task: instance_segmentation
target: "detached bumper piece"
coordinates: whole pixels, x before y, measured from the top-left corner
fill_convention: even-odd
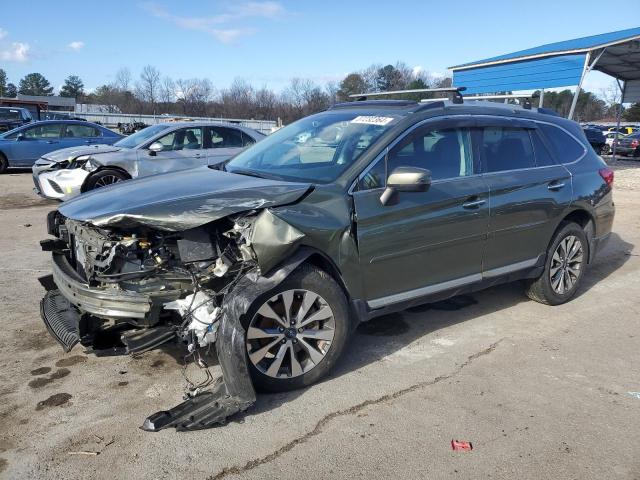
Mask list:
[[[80,340],[79,327],[80,315],[77,309],[61,294],[59,290],[56,289],[47,291],[41,302],[41,317],[47,329],[50,333],[62,346],[65,352],[69,352]]]
[[[223,374],[223,380],[211,391],[203,392],[176,406],[167,411],[160,411],[146,418],[141,429],[148,431],[157,431],[170,427],[175,427],[177,431],[198,430],[226,424],[228,418],[249,408],[257,400],[248,369],[244,347],[245,337],[244,331],[237,317],[231,317],[222,322],[218,334],[218,338],[216,342],[217,354]]]

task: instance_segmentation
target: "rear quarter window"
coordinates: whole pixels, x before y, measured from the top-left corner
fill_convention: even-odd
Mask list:
[[[559,162],[564,164],[574,162],[583,156],[585,152],[585,147],[571,136],[561,129],[555,126],[546,124],[540,124],[540,128],[548,142],[549,145],[554,156]]]

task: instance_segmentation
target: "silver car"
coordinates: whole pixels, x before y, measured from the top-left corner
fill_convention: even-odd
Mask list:
[[[192,168],[205,165],[214,165],[226,160],[251,145],[262,139],[264,135],[251,129],[236,125],[202,122],[159,123],[148,127],[111,145],[94,145],[62,149],[42,156],[32,167],[36,193],[45,198],[67,200],[83,192],[129,179]]]

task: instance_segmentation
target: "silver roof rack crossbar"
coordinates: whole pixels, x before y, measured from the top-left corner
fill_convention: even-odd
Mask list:
[[[484,96],[480,95],[472,96],[465,96],[464,99],[467,100],[484,100],[507,99],[524,99],[533,97],[531,94],[526,95],[508,94],[502,95],[490,95]]]
[[[350,98],[355,98],[359,101],[365,100],[369,97],[374,97],[406,94],[419,93],[451,93],[453,97],[452,99],[454,103],[462,103],[463,99],[461,92],[465,90],[465,87],[449,87],[447,88],[414,89],[392,91],[376,92],[361,93],[349,95]],[[435,101],[443,99],[432,99]]]
[[[473,96],[465,96],[464,99],[467,100],[476,100],[480,101],[485,100],[504,100],[506,104],[508,99],[516,99],[521,100],[521,105],[524,109],[528,109],[530,110],[532,106],[531,101],[531,94],[526,95],[510,94],[505,94],[503,95],[491,95],[483,96],[479,95]]]

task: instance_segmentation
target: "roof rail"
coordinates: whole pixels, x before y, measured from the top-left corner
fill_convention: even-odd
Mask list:
[[[523,101],[521,105],[524,109],[531,109],[531,95],[503,94],[505,95],[490,95],[484,96],[480,95],[474,96],[467,96],[463,98],[466,100],[476,100],[480,101],[485,100],[499,100],[518,99],[522,99]]]
[[[357,103],[352,101],[348,102],[337,103],[332,105],[328,108],[329,110],[343,108],[350,108],[366,106],[371,105],[371,106],[404,107],[415,105],[418,103],[416,101],[408,100],[382,100],[380,101],[361,101]]]
[[[449,87],[445,88],[417,89],[399,90],[393,91],[375,92],[361,93],[349,95],[350,98],[354,98],[358,101],[363,101],[370,97],[396,95],[418,93],[451,93],[453,98],[452,99],[453,103],[463,103],[462,91],[466,90],[466,87]]]
[[[558,117],[563,117],[558,112],[552,109],[540,107],[537,109],[538,113],[540,113],[550,115]]]

